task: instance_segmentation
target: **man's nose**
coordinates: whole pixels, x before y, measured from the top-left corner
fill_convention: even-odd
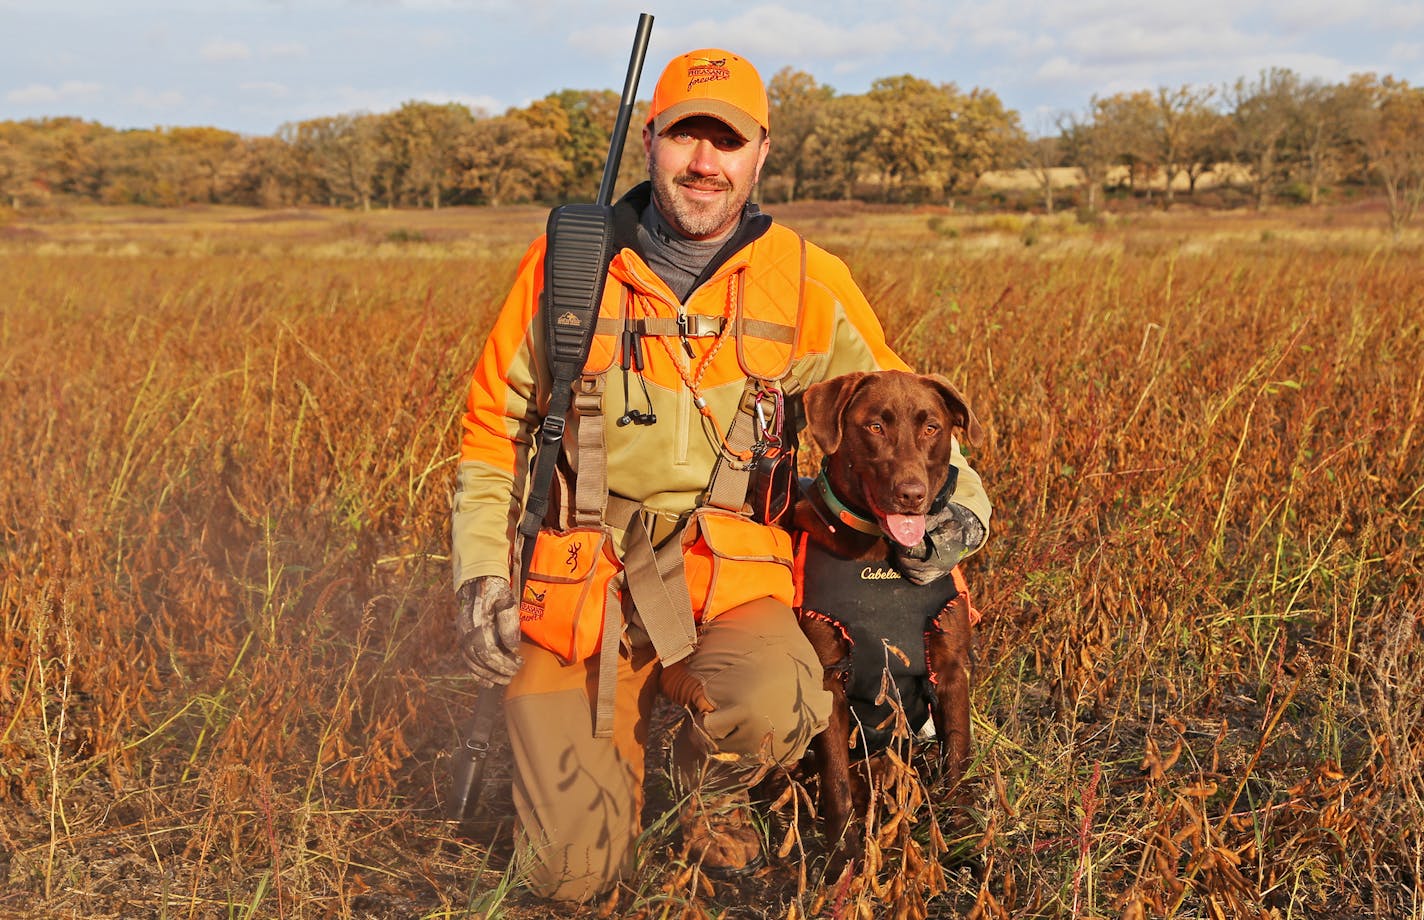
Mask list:
[[[719,152],[714,144],[708,139],[698,139],[694,145],[689,165],[690,170],[699,174],[707,175],[714,174],[720,171]]]

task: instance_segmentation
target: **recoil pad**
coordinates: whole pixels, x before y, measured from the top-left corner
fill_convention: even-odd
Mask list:
[[[580,375],[596,325],[609,263],[613,254],[612,206],[595,204],[567,204],[552,210],[548,218],[544,292],[544,316],[547,350],[557,391],[568,388]]]
[[[572,399],[572,386],[580,377],[596,326],[609,263],[613,252],[613,222],[610,204],[567,204],[551,210],[547,224],[542,315],[552,382],[549,403],[540,431],[539,448],[519,530],[526,538],[525,557],[529,556],[533,542],[548,509],[550,489]]]

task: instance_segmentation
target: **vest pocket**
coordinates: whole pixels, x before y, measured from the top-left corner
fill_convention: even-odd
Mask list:
[[[791,537],[785,530],[761,524],[743,516],[705,506],[692,514],[682,538],[684,570],[695,619],[706,622],[739,605],[765,597],[772,597],[790,606],[793,598]]]
[[[582,661],[597,653],[601,645],[604,620],[610,602],[618,615],[618,593],[612,580],[622,572],[623,566],[616,557],[607,531],[598,527],[579,527],[566,531],[542,530],[538,535],[520,597],[521,629],[527,638],[554,653],[567,664]]]

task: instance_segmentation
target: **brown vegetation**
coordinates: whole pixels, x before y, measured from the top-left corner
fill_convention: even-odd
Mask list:
[[[924,214],[845,205],[789,208],[787,221],[846,256],[908,361],[960,383],[989,434],[974,459],[995,497],[994,535],[969,574],[983,612],[974,698],[977,750],[963,811],[943,807],[946,790],[915,762],[886,769],[868,872],[829,880],[803,794],[789,785],[765,820],[774,863],[753,881],[728,887],[687,871],[664,812],[650,811],[643,869],[605,915],[821,917],[1420,917],[1424,850],[1421,485],[1424,456],[1424,284],[1417,237],[1391,242],[1344,211],[1308,230],[1260,216],[1155,215],[1093,222]],[[455,210],[438,215],[244,212],[81,212],[82,219],[0,226],[0,448],[7,459],[0,481],[0,915],[23,917],[569,917],[510,889],[508,767],[497,750],[484,818],[463,837],[438,819],[453,728],[472,696],[451,645],[447,506],[465,378],[539,211]]]

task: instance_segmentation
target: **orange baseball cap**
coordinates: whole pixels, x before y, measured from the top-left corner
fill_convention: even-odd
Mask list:
[[[745,59],[721,49],[700,49],[675,57],[667,66],[658,80],[651,102],[648,119],[654,134],[661,134],[671,125],[684,118],[701,115],[717,118],[727,124],[746,140],[756,138],[758,129],[768,130],[768,99],[765,87],[756,69]]]

